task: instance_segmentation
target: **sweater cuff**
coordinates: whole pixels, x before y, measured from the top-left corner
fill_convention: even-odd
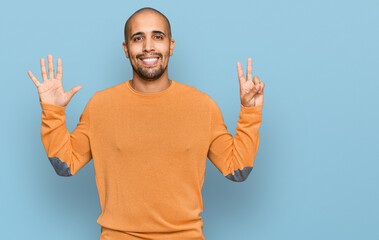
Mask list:
[[[64,107],[52,104],[41,102],[40,103],[41,107],[43,111],[48,110],[54,111],[57,112],[64,112],[66,107]]]
[[[241,109],[241,111],[246,112],[260,112],[262,110],[263,104],[252,107],[246,107],[241,104],[243,103],[240,103]]]

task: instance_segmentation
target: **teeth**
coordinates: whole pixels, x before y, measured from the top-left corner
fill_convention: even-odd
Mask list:
[[[141,61],[149,62],[153,62],[157,60],[159,58],[146,58],[148,59],[144,59]]]

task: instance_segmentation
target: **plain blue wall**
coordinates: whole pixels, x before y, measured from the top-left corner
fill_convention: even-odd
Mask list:
[[[83,86],[68,105],[66,122],[70,132],[74,129],[88,100],[95,92],[131,79],[132,71],[122,49],[124,22],[138,8],[149,6],[162,11],[170,20],[176,45],[169,63],[169,78],[193,86],[210,95],[220,106],[229,131],[234,135],[239,112],[239,84],[237,76],[236,62],[241,61],[245,72],[247,57],[253,58],[253,73],[266,83],[262,124],[260,130],[261,140],[253,171],[245,182],[238,183],[229,181],[207,160],[206,176],[203,190],[204,210],[203,214],[205,239],[263,239],[379,239],[378,222],[379,209],[378,98],[379,89],[378,60],[378,45],[378,1],[262,1],[236,0],[225,3],[218,1],[172,1],[22,1],[1,3],[0,9],[1,127],[1,239],[99,239],[100,226],[96,223],[100,210],[92,160],[75,177],[65,178],[57,176],[48,160],[40,138],[41,111],[36,87],[27,75],[29,69],[41,80],[39,59],[53,53],[55,65],[58,57],[63,61],[63,83],[67,91],[78,84]]]

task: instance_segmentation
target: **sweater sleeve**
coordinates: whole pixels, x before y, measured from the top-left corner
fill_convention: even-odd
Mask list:
[[[207,156],[210,160],[226,178],[232,181],[239,182],[246,180],[252,169],[259,145],[259,132],[258,132],[261,122],[262,115],[261,112],[263,105],[259,105],[254,107],[246,107],[240,104],[241,109],[237,123],[236,133],[234,137],[228,131],[223,119],[221,111],[217,104],[211,99],[211,135],[209,151]]]
[[[80,117],[80,121],[70,135],[65,122],[66,116],[64,111],[66,107],[63,107],[51,104],[40,102],[42,110],[41,136],[43,144],[49,160],[56,172],[60,176],[72,176],[77,172],[92,159],[92,155],[90,145],[90,139],[89,135],[90,131],[90,117],[91,99],[87,104],[83,112]]]

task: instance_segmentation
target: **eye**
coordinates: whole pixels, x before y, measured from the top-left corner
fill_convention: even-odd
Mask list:
[[[141,37],[137,37],[133,39],[135,40],[133,41],[139,41],[137,40],[141,39]]]
[[[158,36],[154,36],[159,39],[163,39],[163,37],[159,35],[156,35]]]

